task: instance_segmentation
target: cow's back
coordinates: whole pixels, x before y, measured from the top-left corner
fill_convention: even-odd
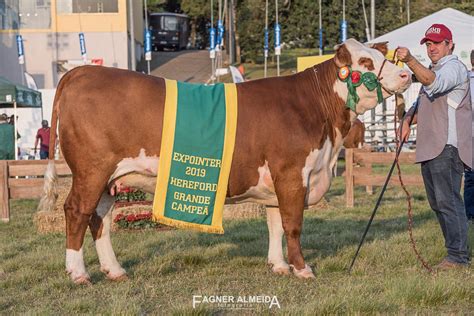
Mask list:
[[[165,85],[163,79],[144,75],[138,73],[112,68],[92,66],[85,66],[73,70],[65,75],[58,86],[58,93],[57,100],[60,120],[59,135],[62,152],[73,172],[87,172],[88,165],[93,166],[100,163],[110,169],[110,175],[115,165],[122,159],[138,156],[141,149],[145,150],[147,156],[159,155],[161,139],[163,111],[165,95]]]

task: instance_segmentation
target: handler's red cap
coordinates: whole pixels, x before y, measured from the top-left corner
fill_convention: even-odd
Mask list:
[[[433,24],[426,32],[424,37],[420,42],[421,45],[425,43],[425,42],[429,40],[435,42],[441,42],[445,40],[451,41],[452,39],[452,34],[448,27],[447,27],[443,24]]]

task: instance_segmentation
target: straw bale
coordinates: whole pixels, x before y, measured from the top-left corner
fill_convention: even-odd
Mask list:
[[[58,179],[58,196],[55,208],[53,212],[47,212],[43,211],[35,213],[34,221],[40,233],[59,232],[64,232],[65,228],[65,220],[63,206],[72,185],[72,177],[66,177]],[[236,219],[246,219],[261,218],[265,216],[266,210],[266,206],[254,203],[242,203],[240,204],[225,205],[223,215],[223,220]],[[150,201],[141,203],[117,203],[112,213],[112,220],[120,213],[127,215],[130,214],[137,214],[147,212],[152,212],[152,206]],[[327,208],[329,203],[323,198],[317,205],[310,208],[310,211]],[[110,230],[116,231],[118,227],[113,222]]]

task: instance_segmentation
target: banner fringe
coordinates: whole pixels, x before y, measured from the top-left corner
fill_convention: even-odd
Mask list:
[[[188,229],[200,232],[218,234],[224,234],[224,229],[221,227],[205,226],[201,224],[191,223],[186,222],[168,218],[160,216],[154,216],[153,221],[157,222],[164,225],[181,229]]]

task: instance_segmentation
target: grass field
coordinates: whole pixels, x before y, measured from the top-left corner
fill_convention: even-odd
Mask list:
[[[405,313],[468,315],[474,312],[474,278],[472,270],[453,271],[432,276],[423,269],[413,253],[408,239],[405,197],[399,188],[389,189],[370,231],[352,274],[348,275],[346,271],[369,217],[377,195],[367,196],[363,187],[356,189],[356,208],[345,209],[343,178],[337,177],[327,196],[328,208],[306,211],[302,243],[305,259],[315,269],[317,278],[313,280],[301,281],[292,276],[277,276],[272,274],[266,265],[268,238],[265,218],[249,220],[232,220],[224,223],[226,232],[222,237],[178,230],[159,232],[151,230],[135,232],[121,231],[112,234],[112,241],[118,258],[128,272],[130,279],[120,283],[109,282],[99,270],[98,259],[92,241],[88,233],[84,246],[86,264],[94,286],[74,286],[64,272],[65,238],[62,234],[39,235],[31,221],[38,201],[28,200],[12,201],[11,223],[0,225],[0,313],[65,314],[75,313],[104,314],[236,314],[240,315],[281,313],[297,315]],[[414,235],[423,256],[432,264],[439,263],[445,254],[441,232],[435,219],[428,207],[422,188],[410,188],[414,198]],[[257,296],[262,295],[276,296],[281,308],[257,303],[245,305],[246,309],[223,308],[215,304],[199,304],[195,310],[192,306],[193,295]],[[474,243],[471,225],[470,243]]]

